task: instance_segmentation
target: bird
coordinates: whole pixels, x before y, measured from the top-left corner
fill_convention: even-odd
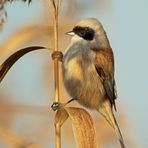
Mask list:
[[[121,148],[125,148],[125,146],[122,135],[115,117],[113,110],[117,111],[116,110],[116,106],[115,101],[117,97],[116,87],[114,74],[115,69],[114,62],[114,56],[113,51],[111,47],[106,33],[101,23],[98,19],[94,18],[85,18],[77,23],[72,30],[66,33],[71,36],[71,40],[68,46],[64,52],[61,67],[62,65],[62,72],[64,84],[66,89],[68,93],[72,98],[72,100],[78,101],[81,105],[91,109],[97,110],[108,122],[115,131],[119,139],[120,144]]]

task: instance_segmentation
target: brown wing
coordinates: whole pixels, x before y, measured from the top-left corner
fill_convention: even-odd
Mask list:
[[[111,106],[114,106],[115,111],[116,109],[115,100],[117,97],[117,95],[115,87],[114,72],[114,59],[112,51],[112,49],[106,48],[107,49],[102,49],[98,51],[96,51],[96,57],[94,63],[96,70],[98,74],[101,79],[104,86],[104,88],[106,92],[107,97],[109,100],[111,104]]]

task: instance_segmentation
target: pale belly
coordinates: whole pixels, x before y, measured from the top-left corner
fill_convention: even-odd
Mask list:
[[[100,79],[97,73],[93,64],[89,58],[83,59],[83,57],[79,56],[77,56],[67,60],[66,57],[62,65],[63,77],[65,87],[70,96],[77,99],[79,103],[87,107],[92,108],[97,108],[104,99],[105,97],[105,93],[104,88]],[[86,60],[88,61],[85,61]]]

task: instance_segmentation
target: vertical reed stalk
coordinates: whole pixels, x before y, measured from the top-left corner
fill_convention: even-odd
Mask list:
[[[53,7],[53,12],[54,28],[54,51],[58,51],[58,12],[59,4],[59,0],[57,0],[57,3],[55,2],[56,0],[51,0]],[[55,58],[54,61],[54,72],[55,88],[55,92],[54,96],[55,98],[55,102],[60,102],[59,96],[60,98],[59,89],[59,64],[58,59]],[[61,128],[59,124],[55,124],[55,131],[56,137],[55,135],[56,141],[56,148],[61,148]]]

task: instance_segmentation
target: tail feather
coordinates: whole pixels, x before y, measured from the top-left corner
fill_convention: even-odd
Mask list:
[[[98,111],[103,115],[110,125],[114,128],[115,132],[117,135],[118,136],[121,147],[121,148],[125,148],[125,147],[122,135],[119,127],[114,115],[112,110],[111,107],[111,106],[108,100],[106,100],[106,102],[105,100],[99,108]]]

